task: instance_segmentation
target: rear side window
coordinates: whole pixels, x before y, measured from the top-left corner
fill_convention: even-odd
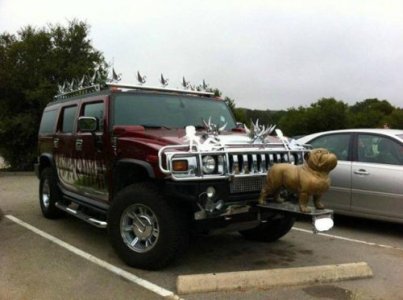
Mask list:
[[[44,111],[40,125],[39,132],[39,134],[49,134],[53,133],[55,126],[56,118],[57,114],[57,110],[50,110],[48,111]]]
[[[337,156],[338,160],[348,160],[350,137],[352,135],[344,133],[342,134],[335,134],[322,136],[309,143],[315,148],[325,148],[332,152]]]
[[[72,133],[74,128],[74,122],[76,114],[77,108],[77,106],[73,106],[71,107],[67,107],[63,109],[62,114],[63,119],[62,120],[62,132],[65,133]]]

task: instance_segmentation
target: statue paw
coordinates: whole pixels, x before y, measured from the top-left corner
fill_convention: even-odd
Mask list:
[[[278,196],[279,197],[274,198],[275,202],[280,203],[282,203],[286,200],[282,197]]]
[[[326,207],[320,202],[315,202],[315,207],[318,209],[323,209]]]
[[[266,199],[261,197],[261,198],[258,199],[258,204],[266,204],[267,203]]]
[[[311,211],[308,207],[304,206],[301,206],[300,204],[300,211],[304,213],[310,213]]]

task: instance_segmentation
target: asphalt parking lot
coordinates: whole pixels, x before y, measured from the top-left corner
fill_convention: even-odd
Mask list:
[[[7,216],[0,224],[0,299],[160,299],[165,292],[172,298],[195,299],[389,299],[403,299],[403,225],[393,224],[336,216],[334,229],[326,235],[314,235],[309,232],[310,225],[307,220],[299,220],[291,232],[277,242],[269,244],[246,241],[236,233],[196,237],[184,257],[171,266],[161,271],[146,271],[128,267],[119,260],[108,242],[106,232],[69,216],[56,220],[48,220],[42,217],[38,202],[38,179],[31,174],[8,174],[0,175],[0,207]],[[374,273],[372,278],[299,286],[264,289],[242,289],[233,291],[179,295],[176,290],[176,280],[179,275],[287,268],[348,263],[366,261]],[[51,238],[58,239],[72,248],[62,247]],[[126,272],[126,277],[119,276],[119,272]],[[93,261],[100,262],[109,268],[103,267]]]

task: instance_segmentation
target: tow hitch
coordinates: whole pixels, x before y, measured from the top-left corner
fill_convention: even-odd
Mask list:
[[[274,202],[268,202],[265,204],[258,204],[257,207],[262,210],[266,210],[275,211],[285,212],[296,215],[306,215],[312,217],[312,224],[313,228],[312,229],[314,233],[316,233],[330,230],[334,226],[333,217],[333,210],[325,209],[317,209],[313,207],[308,207],[310,210],[310,212],[301,212],[298,205],[290,202],[284,202],[280,203]]]

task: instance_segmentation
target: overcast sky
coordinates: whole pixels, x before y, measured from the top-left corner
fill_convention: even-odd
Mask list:
[[[243,1],[146,1],[124,0],[106,1],[70,0],[66,1],[46,0],[0,0],[0,32],[15,33],[26,24],[42,27],[49,23],[66,25],[68,20],[75,18],[87,22],[91,27],[90,37],[95,48],[102,51],[107,61],[113,63],[117,72],[122,74],[122,83],[136,83],[135,75],[138,70],[147,76],[149,85],[159,85],[158,78],[162,72],[170,81],[169,87],[178,88],[183,75],[194,84],[199,84],[204,78],[210,86],[219,88],[224,95],[234,99],[237,107],[275,110],[308,105],[323,97],[333,97],[351,104],[369,98],[385,99],[396,106],[403,107],[403,1],[257,1],[253,0]]]

